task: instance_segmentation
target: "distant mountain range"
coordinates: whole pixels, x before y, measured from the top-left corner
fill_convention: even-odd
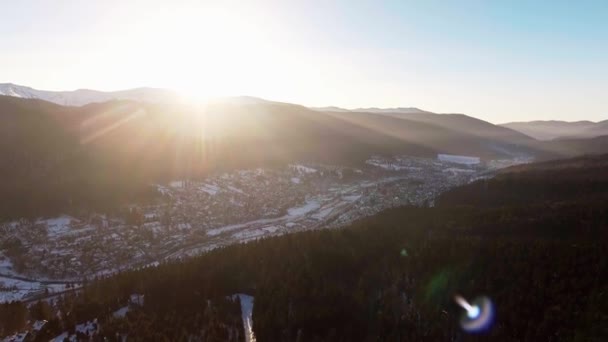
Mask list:
[[[8,214],[26,216],[43,208],[50,211],[70,205],[100,205],[118,201],[141,192],[150,183],[184,177],[193,177],[229,169],[268,166],[297,162],[305,162],[360,166],[372,155],[408,155],[433,158],[440,153],[476,156],[485,160],[524,157],[547,159],[608,151],[608,137],[540,141],[510,128],[492,124],[463,114],[437,114],[414,108],[345,110],[310,108],[294,104],[274,102],[250,97],[222,98],[201,106],[177,101],[169,91],[145,88],[109,93],[91,91],[47,92],[4,84],[0,89],[11,96],[0,96],[0,152],[4,159],[0,166],[0,192],[12,200],[0,210],[0,216]],[[65,106],[49,102],[44,98],[72,104],[90,102],[82,106]]]
[[[550,121],[512,122],[498,125],[521,133],[538,140],[568,139],[591,138],[608,135],[608,120],[598,122],[586,121],[581,121],[571,122],[550,120]],[[438,114],[413,107],[383,108],[366,108],[348,109],[331,106],[329,107],[316,107],[311,109],[319,111],[341,113],[363,112],[395,116],[420,121],[433,121],[433,115],[443,115],[440,121],[446,123],[450,115],[460,115],[475,120],[477,120],[462,114]]]
[[[608,135],[608,120],[598,122],[584,121],[571,122],[561,121],[541,121],[519,122],[513,122],[500,125],[523,133],[539,140],[568,139],[577,138],[591,138],[604,135]]]
[[[378,108],[374,107],[366,108],[348,109],[332,106],[327,107],[316,107],[310,108],[317,111],[332,112],[363,112],[383,114],[398,113],[427,113],[429,112],[413,107],[409,107],[387,108]]]
[[[81,106],[93,103],[100,103],[115,100],[129,100],[154,103],[176,103],[179,99],[178,94],[171,90],[158,88],[139,88],[109,92],[85,89],[80,89],[72,91],[49,91],[34,89],[30,87],[8,83],[0,83],[0,95],[31,99],[38,99],[65,106]],[[574,122],[554,121],[511,122],[499,125],[539,140],[589,138],[608,135],[608,120],[599,122],[583,121]],[[413,107],[383,108],[367,108],[347,109],[334,106],[309,108],[316,111],[330,113],[371,113],[397,117],[410,120],[429,123],[444,122],[456,122],[453,117],[442,114],[441,120],[435,119],[437,114]],[[271,102],[253,97],[243,96],[237,97],[218,99],[220,101],[228,101],[241,104],[247,104]],[[461,114],[461,118],[467,118],[478,123],[482,121]],[[484,134],[485,130],[477,130],[478,126],[474,125],[476,132]],[[490,128],[489,124],[482,128]],[[470,130],[471,127],[462,126]]]
[[[51,91],[39,90],[24,86],[8,83],[0,83],[0,95],[31,99],[38,99],[66,106],[80,106],[92,103],[106,102],[112,100],[128,100],[152,102],[158,103],[165,102],[172,102],[178,100],[178,95],[174,92],[166,89],[152,88],[138,88],[119,91],[107,92],[85,89],[80,89],[72,91]]]

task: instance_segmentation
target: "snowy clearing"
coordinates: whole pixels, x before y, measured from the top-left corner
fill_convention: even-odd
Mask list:
[[[46,219],[40,219],[35,222],[38,224],[42,224],[47,226],[48,232],[48,236],[51,237],[61,235],[70,232],[70,226],[72,222],[78,223],[80,221],[72,217],[65,215],[63,215],[58,217]]]
[[[317,170],[303,165],[297,164],[290,164],[289,167],[293,169],[298,171],[298,172],[307,174],[310,173],[316,173],[317,171]]]
[[[129,310],[129,306],[124,306],[113,313],[113,317],[116,318],[124,318]]]
[[[245,332],[245,342],[255,342],[256,340],[255,336],[252,329],[253,324],[252,320],[252,316],[254,301],[254,297],[248,295],[242,294],[237,294],[240,300],[243,324]]]
[[[302,206],[298,207],[295,207],[288,209],[288,216],[301,216],[306,214],[312,211],[316,210],[320,208],[320,205],[318,201],[314,200],[307,200],[306,204]]]

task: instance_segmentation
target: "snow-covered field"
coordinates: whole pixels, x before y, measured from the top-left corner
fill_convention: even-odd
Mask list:
[[[96,319],[95,321],[91,321],[81,324],[77,324],[74,331],[82,333],[86,335],[91,335],[97,331],[99,327]],[[76,334],[70,335],[67,331],[52,339],[51,338],[51,342],[63,342],[66,338],[70,341],[77,341]]]
[[[281,221],[285,217],[278,217],[280,218],[263,219],[246,222],[238,224],[230,225],[214,229],[208,230],[207,235],[211,236],[215,236],[224,233],[235,230],[252,226],[268,224],[270,224]]]
[[[60,292],[65,290],[65,284],[43,284],[39,282],[33,282],[15,279],[3,276],[0,276],[0,303],[14,301],[22,300],[35,295],[43,295],[47,290],[49,294]]]
[[[70,225],[74,222],[76,223],[80,221],[72,217],[65,215],[63,215],[58,217],[46,219],[41,219],[36,222],[38,224],[43,224],[47,226],[48,232],[48,237],[53,237],[61,235],[66,233],[70,231]]]
[[[279,226],[267,226],[262,228],[243,231],[234,234],[231,236],[238,240],[248,240],[252,238],[255,238],[260,237],[268,233],[270,233],[271,234],[282,228]]]
[[[309,199],[311,200],[307,200],[305,204],[301,206],[295,207],[288,209],[288,216],[294,217],[301,216],[302,216],[312,211],[316,210],[320,208],[320,205],[318,201],[313,199]]]
[[[367,163],[366,164],[378,167],[386,170],[397,171],[405,170],[409,170],[412,168],[411,167],[390,163],[382,162],[375,160],[369,160],[365,162]]]
[[[0,251],[0,274],[9,275],[15,274],[14,273],[14,266],[11,260],[2,253]]]
[[[306,166],[298,164],[290,164],[289,167],[301,173],[305,174],[316,173],[317,171],[316,169]]]
[[[129,306],[124,306],[117,310],[113,313],[113,317],[118,318],[124,318],[129,310]]]

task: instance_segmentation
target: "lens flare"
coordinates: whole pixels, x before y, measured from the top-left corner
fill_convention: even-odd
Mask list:
[[[474,319],[478,317],[480,313],[480,310],[478,306],[472,306],[470,310],[467,310],[467,316],[472,319]]]
[[[486,297],[477,297],[471,304],[458,294],[454,297],[456,303],[464,309],[465,311],[461,317],[460,324],[464,331],[471,333],[480,333],[488,330],[492,326],[494,319],[494,306],[490,299]]]

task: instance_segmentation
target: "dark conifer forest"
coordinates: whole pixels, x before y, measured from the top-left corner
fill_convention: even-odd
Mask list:
[[[27,320],[44,319],[50,321],[36,337],[42,341],[74,328],[75,324],[97,319],[100,328],[94,340],[117,340],[124,336],[137,341],[244,341],[239,302],[232,295],[240,292],[254,296],[253,329],[258,341],[603,341],[608,337],[608,263],[605,257],[608,238],[608,156],[590,157],[510,168],[493,179],[481,180],[445,193],[432,208],[400,207],[359,221],[345,228],[297,233],[214,250],[198,257],[122,273],[103,279],[92,280],[80,291],[46,302],[32,304],[12,303],[0,306],[0,332],[5,335],[23,328]],[[485,334],[471,335],[461,331],[458,323],[463,310],[453,302],[455,293],[470,299],[484,294],[493,300],[497,311],[494,325]],[[133,293],[145,295],[145,305],[131,309],[124,318],[113,317],[112,313],[126,304]]]

